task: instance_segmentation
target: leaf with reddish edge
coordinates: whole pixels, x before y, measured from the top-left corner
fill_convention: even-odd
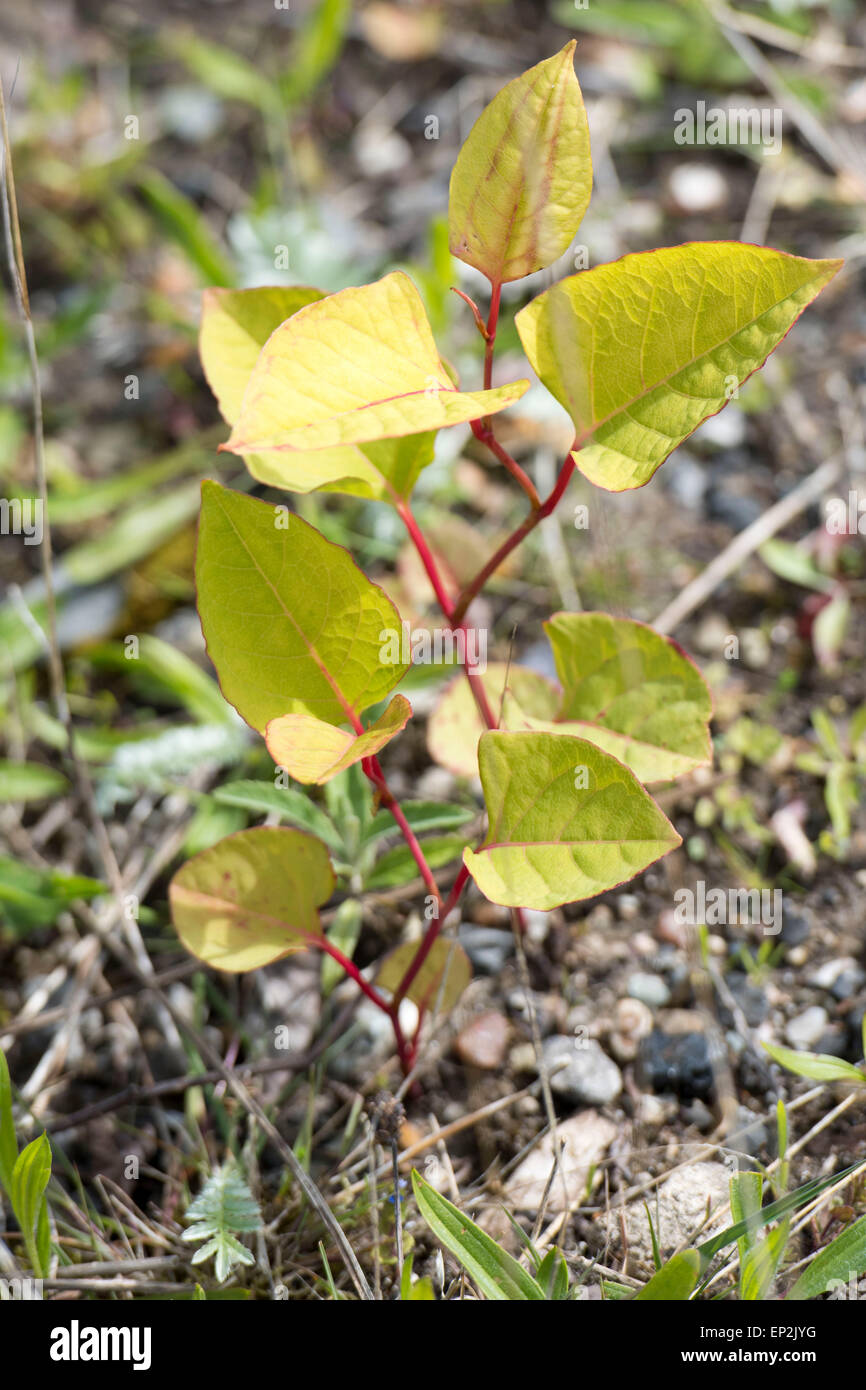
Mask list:
[[[592,169],[587,118],[573,63],[575,40],[506,85],[481,113],[460,151],[451,176],[449,199],[450,250],[455,256],[483,272],[494,285],[522,278],[556,261],[568,249],[589,203],[592,186]]]
[[[595,613],[559,613],[545,624],[563,689],[530,669],[491,662],[483,678],[489,701],[503,730],[548,732],[584,738],[620,760],[644,783],[666,781],[711,762],[712,750],[708,725],[712,712],[711,694],[700,672],[674,641],[637,622]],[[428,723],[428,748],[435,761],[461,777],[477,774],[477,744],[485,729],[468,686],[462,681],[449,684]]]
[[[333,725],[306,714],[287,714],[270,721],[265,730],[266,744],[275,764],[282,767],[298,782],[323,784],[354,763],[376,755],[406,724],[412,713],[411,704],[399,693],[391,701],[384,713],[360,735],[337,728]]]
[[[681,837],[628,768],[586,740],[550,733],[485,733],[479,743],[479,765],[489,823],[487,837],[477,851],[464,850],[464,861],[479,889],[494,903],[545,910],[595,896],[627,881],[681,843]]]
[[[215,968],[235,972],[247,972],[317,943],[323,936],[317,909],[331,897],[335,880],[328,853],[321,840],[295,829],[259,827],[230,835],[188,861],[175,875],[168,890],[172,919],[181,941],[191,953]]]
[[[706,419],[719,412],[785,336],[801,313],[838,271],[843,261],[802,259],[769,248],[734,242],[695,242],[631,255],[563,279],[523,308],[514,319],[527,356],[541,381],[571,415],[576,433],[575,461],[588,480],[612,492],[644,486],[672,451]]]
[[[677,643],[644,624],[599,613],[562,613],[555,614],[544,624],[564,692],[556,729],[583,736],[627,765],[643,783],[671,779],[712,761],[712,747],[708,727],[712,712],[712,697],[702,674]]]
[[[434,433],[428,432],[404,437],[302,452],[247,454],[244,460],[252,476],[270,485],[301,493],[319,490],[369,497],[394,503],[409,496],[420,471],[433,460]],[[301,308],[327,297],[320,291],[306,287],[257,287],[249,290],[211,289],[204,291],[199,347],[204,372],[227,423],[234,425],[240,412],[245,390],[265,343],[278,327]]]
[[[472,967],[464,949],[454,940],[440,937],[436,939],[406,992],[406,997],[412,1000],[423,1012],[430,1012],[439,1004],[443,1012],[450,1012],[472,978]],[[404,942],[385,957],[376,976],[376,986],[395,993],[417,956],[420,948],[420,942]]]
[[[506,408],[522,396],[530,384],[523,380],[490,390],[465,393],[458,391],[439,355],[419,293],[407,275],[396,271],[371,285],[343,290],[299,310],[273,333],[262,350],[248,383],[238,419],[228,442],[219,447],[241,454],[284,454],[356,444],[414,434],[483,417]]]
[[[270,721],[288,713],[304,713],[333,724],[352,723],[364,710],[384,699],[405,673],[408,664],[386,664],[381,657],[383,631],[401,631],[400,615],[381,589],[369,581],[345,549],[329,541],[296,515],[206,481],[202,486],[202,506],[196,562],[197,601],[207,648],[225,697],[252,727],[262,733]]]

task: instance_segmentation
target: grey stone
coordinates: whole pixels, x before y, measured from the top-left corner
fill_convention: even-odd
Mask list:
[[[595,1040],[574,1038],[559,1034],[546,1039],[543,1045],[544,1062],[551,1072],[565,1060],[566,1065],[551,1077],[551,1087],[554,1093],[573,1105],[583,1104],[600,1106],[612,1102],[622,1089],[622,1077],[619,1069]]]
[[[629,996],[640,1001],[650,1008],[656,1009],[665,1007],[670,1003],[671,994],[666,982],[657,975],[646,972],[635,972],[629,976],[627,988]]]
[[[495,975],[499,973],[514,950],[514,941],[510,931],[504,931],[469,923],[461,923],[458,929],[458,939],[476,970],[482,975]]]
[[[787,1023],[785,1030],[786,1039],[795,1049],[812,1050],[826,1029],[829,1021],[828,1012],[821,1006],[812,1006]]]

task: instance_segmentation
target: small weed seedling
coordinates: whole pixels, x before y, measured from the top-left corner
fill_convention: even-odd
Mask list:
[[[190,951],[218,969],[245,972],[312,945],[327,953],[390,1018],[403,1070],[412,1069],[426,1012],[453,1004],[470,975],[466,956],[440,933],[469,879],[495,904],[543,911],[592,897],[632,878],[681,842],[647,789],[710,762],[710,694],[698,670],[676,645],[640,623],[593,612],[555,614],[546,625],[559,683],[524,668],[477,660],[480,644],[470,624],[473,602],[509,555],[558,506],[576,468],[592,483],[613,493],[644,486],[680,442],[733,398],[842,264],[734,242],[697,242],[640,253],[565,277],[516,313],[516,329],[534,372],[572,418],[576,437],[548,496],[540,497],[532,480],[496,437],[493,419],[524,396],[529,380],[492,384],[502,288],[556,262],[571,245],[590,199],[592,176],[587,120],[569,45],[508,84],[481,114],[457,158],[450,183],[450,250],[491,282],[487,316],[463,293],[485,345],[481,389],[462,390],[437,349],[419,292],[404,272],[332,294],[305,287],[211,290],[205,293],[201,338],[203,367],[232,433],[222,448],[243,457],[254,480],[296,494],[321,489],[372,499],[394,508],[411,538],[442,612],[443,633],[464,668],[429,721],[430,755],[456,771],[480,774],[488,820],[486,839],[466,848],[450,889],[440,892],[432,859],[386,780],[378,755],[412,718],[410,702],[395,690],[430,634],[408,633],[394,605],[347,554],[290,510],[205,482],[196,567],[199,617],[224,696],[265,741],[282,777],[318,786],[355,766],[402,833],[427,892],[424,937],[389,954],[372,984],[324,930],[318,912],[335,891],[334,869],[325,838],[301,829],[260,827],[234,833],[188,861],[171,882],[170,898],[176,930]],[[467,423],[527,498],[528,514],[457,594],[409,506],[414,483],[433,457],[436,431]],[[405,1037],[399,1007],[408,998],[418,1007],[417,1028]]]

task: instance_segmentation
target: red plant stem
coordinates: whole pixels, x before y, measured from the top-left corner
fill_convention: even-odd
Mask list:
[[[469,606],[491,576],[508,556],[540,522],[554,511],[563,494],[574,471],[575,461],[570,452],[563,464],[554,487],[550,494],[505,541],[460,595],[454,607],[451,622],[457,625],[461,622]]]
[[[418,553],[444,615],[450,621],[453,605],[446,591],[434,557],[415,517],[406,501],[401,500],[396,503],[396,509],[403,522]]]
[[[446,902],[441,908],[439,916],[433,920],[412,962],[400,983],[393,997],[392,1003],[394,1007],[398,1006],[407,993],[419,972],[439,935],[447,917],[456,904],[469,877],[469,872],[464,863],[460,870]]]
[[[490,389],[492,382],[492,370],[496,336],[500,306],[501,288],[501,283],[492,283],[490,305],[486,333],[484,372],[484,389]]]
[[[396,508],[416,548],[447,623],[453,630],[466,632],[463,623],[453,621],[453,604],[446,590],[431,550],[409,505],[404,501],[398,501]],[[497,722],[491,708],[483,683],[478,675],[464,668],[470,686],[482,717],[489,728],[495,728]]]
[[[390,1013],[393,1006],[388,1003],[365,979],[354,962],[350,959],[336,946],[325,935],[316,943],[324,952],[332,957],[341,967],[348,976],[355,982],[365,995],[385,1013]]]
[[[474,435],[480,442],[484,443],[513,476],[527,495],[533,508],[537,508],[541,505],[538,493],[532,481],[523,469],[503,447],[498,441],[489,425],[479,420],[471,421],[471,427]]]
[[[389,789],[377,758],[362,759],[362,768],[379,793],[381,804],[388,809],[399,827],[422,877],[431,894],[435,897],[437,904],[441,907],[441,895],[437,884],[424,855],[423,850],[408,822],[397,799]]]
[[[321,940],[317,943],[324,952],[332,957],[358,986],[367,998],[389,1017],[394,1033],[396,1045],[403,1070],[407,1074],[413,1064],[417,1045],[413,1050],[402,1031],[398,1015],[400,1000],[394,999],[389,1003],[379,995],[365,979],[353,961],[349,958],[324,935]]]

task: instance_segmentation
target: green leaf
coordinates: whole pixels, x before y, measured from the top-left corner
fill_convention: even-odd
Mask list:
[[[729,1184],[731,1213],[736,1223],[745,1222],[748,1228],[739,1239],[738,1245],[741,1262],[756,1243],[756,1232],[751,1226],[761,1209],[763,1196],[763,1176],[760,1172],[744,1171],[731,1177]]]
[[[18,1155],[12,1104],[11,1082],[8,1067],[4,1053],[0,1048],[0,1185],[11,1201],[12,1175]]]
[[[381,856],[365,879],[365,888],[371,891],[379,891],[408,883],[418,876],[418,869],[414,858],[407,845],[398,845]],[[423,840],[422,847],[429,867],[434,870],[446,867],[460,857],[466,844],[466,836],[436,836]]]
[[[840,654],[848,631],[851,615],[851,603],[846,592],[838,588],[828,603],[823,606],[816,615],[812,627],[812,645],[819,664],[824,670],[833,670],[838,667]]]
[[[330,819],[307,795],[292,788],[277,787],[273,783],[246,779],[227,783],[213,792],[213,799],[220,803],[244,808],[252,813],[266,815],[276,814],[282,819],[321,838],[336,852],[342,852],[342,841]]]
[[[772,538],[759,547],[758,554],[767,566],[782,579],[810,589],[826,592],[833,588],[833,581],[817,567],[812,557],[803,550],[801,546],[776,538]]]
[[[498,1301],[545,1301],[545,1295],[537,1281],[512,1257],[455,1206],[437,1192],[413,1168],[412,1183],[419,1210],[424,1220],[439,1240],[461,1263],[486,1299]]]
[[[305,784],[326,782],[351,765],[376,754],[404,728],[412,714],[412,707],[403,695],[394,696],[384,713],[361,734],[345,731],[306,714],[287,714],[270,721],[266,728],[266,745],[276,765],[284,767],[292,777]]]
[[[489,824],[487,837],[478,851],[464,850],[464,861],[482,892],[494,903],[546,910],[596,895],[630,879],[682,842],[671,824],[626,766],[585,740],[554,733],[484,733],[479,746],[479,765]]]
[[[736,1242],[743,1236],[783,1218],[793,1211],[806,1205],[828,1188],[851,1174],[860,1166],[855,1162],[839,1172],[824,1178],[812,1180],[789,1194],[764,1207],[752,1217],[730,1226],[697,1247],[700,1254],[704,1271],[719,1251]]]
[[[673,450],[707,418],[721,410],[741,383],[762,365],[805,308],[841,267],[842,261],[801,259],[768,248],[732,242],[693,243],[625,256],[621,260],[568,277],[534,300],[515,317],[526,354],[543,383],[570,414],[576,429],[575,460],[587,479],[608,490],[619,491],[644,485]]]
[[[208,652],[216,668],[223,694],[252,727],[263,733],[269,721],[289,712],[306,713],[338,725],[385,697],[408,667],[381,661],[382,631],[400,631],[400,615],[380,588],[369,581],[344,549],[326,540],[315,529],[291,513],[206,481],[202,486],[202,508],[196,566],[198,605]]]
[[[270,485],[302,493],[317,489],[391,501],[409,496],[420,471],[433,460],[434,433],[426,432],[406,437],[292,453],[248,454],[244,459],[252,476]],[[262,349],[274,331],[300,308],[325,298],[321,291],[307,287],[262,287],[244,290],[213,289],[204,291],[199,349],[204,371],[226,421],[233,426],[239,416],[245,391]]]
[[[861,1086],[866,1085],[866,1074],[857,1067],[832,1055],[801,1052],[764,1042],[763,1047],[778,1064],[797,1074],[818,1082],[844,1081],[853,1082]]]
[[[141,192],[155,214],[155,218],[164,233],[178,245],[204,282],[221,285],[230,285],[234,277],[232,269],[212,233],[205,218],[190,199],[151,163],[137,171],[136,179]]]
[[[207,41],[201,34],[191,30],[169,30],[162,38],[163,46],[172,54],[184,62],[198,82],[225,100],[244,102],[260,109],[274,120],[282,120],[282,103],[278,88],[265,77],[259,64],[254,65],[229,48]]]
[[[296,451],[328,448],[414,434],[475,419],[503,409],[521,397],[530,384],[524,380],[491,390],[463,394],[456,390],[436,348],[420,296],[408,275],[395,271],[372,285],[346,289],[299,310],[273,333],[260,354],[245,393],[239,417],[228,442],[220,447],[242,454],[272,451],[289,458]]]
[[[251,1266],[255,1263],[252,1254],[236,1239],[235,1232],[250,1233],[262,1226],[262,1216],[258,1205],[243,1175],[234,1163],[230,1162],[212,1172],[198,1197],[187,1208],[185,1219],[196,1223],[182,1234],[185,1241],[205,1240],[206,1244],[196,1251],[191,1262],[198,1265],[211,1256],[215,1256],[215,1271],[218,1282],[222,1283],[237,1263]]]
[[[814,1298],[840,1283],[847,1284],[849,1280],[857,1278],[866,1271],[866,1215],[851,1224],[811,1261],[787,1295],[788,1301],[800,1301]]]
[[[307,101],[338,59],[353,16],[352,0],[321,0],[306,17],[291,51],[291,60],[284,68],[280,83],[282,98],[287,108],[292,109]]]
[[[224,724],[234,722],[234,716],[222,697],[216,683],[199,665],[177,648],[149,634],[143,634],[139,640],[138,658],[127,658],[119,644],[111,653],[103,649],[94,656],[96,665],[110,664],[128,675],[133,682],[154,684],[190,713],[192,717],[204,724]]]
[[[12,926],[21,928],[52,925],[68,903],[79,899],[88,900],[106,893],[106,887],[101,881],[78,875],[66,875],[51,871],[42,871],[4,856],[0,856],[0,920],[7,920]]]
[[[557,671],[564,692],[559,722],[603,749],[620,759],[643,783],[670,779],[711,761],[712,753],[708,724],[712,714],[711,694],[700,672],[675,643],[644,624],[599,613],[558,613],[544,624],[554,655]]]
[[[50,1255],[50,1234],[47,1228],[47,1213],[42,1215],[45,1204],[45,1193],[51,1174],[51,1150],[47,1135],[43,1134],[29,1144],[18,1154],[10,1179],[9,1194],[15,1215],[23,1235],[29,1258],[38,1277],[45,1277],[48,1272],[48,1259]]]
[[[425,801],[401,801],[402,810],[411,828],[416,835],[422,835],[433,831],[456,829],[474,819],[474,812],[464,807]],[[371,844],[385,835],[398,831],[392,814],[387,809],[377,812],[362,838],[364,844]]]
[[[743,1301],[762,1301],[766,1299],[774,1281],[787,1246],[790,1234],[790,1222],[787,1218],[749,1250],[742,1259],[740,1278],[740,1296]]]
[[[485,274],[493,284],[519,279],[553,263],[568,249],[589,203],[593,184],[588,125],[581,92],[573,69],[574,40],[559,52],[528,70],[503,88],[481,114],[460,151],[452,173],[449,200],[450,251]]]
[[[322,934],[317,908],[329,899],[335,883],[326,847],[311,835],[292,829],[262,827],[238,832],[188,861],[175,875],[168,889],[172,918],[180,939],[190,952],[216,968],[238,972],[249,971],[315,944]]]
[[[58,796],[65,792],[68,787],[67,778],[57,770],[39,763],[0,761],[0,802],[20,802],[39,801]]]
[[[438,1005],[444,1014],[451,1011],[472,978],[472,968],[465,951],[455,940],[440,937],[436,940],[406,993],[406,997],[414,1001],[422,1011],[429,1012]],[[376,975],[376,985],[394,994],[418,954],[419,942],[403,942],[385,957]]]
[[[544,1292],[547,1301],[563,1301],[568,1295],[568,1267],[562,1254],[556,1247],[552,1247],[547,1253],[536,1271],[536,1280]]]
[[[692,1249],[688,1249],[675,1255],[663,1265],[651,1279],[636,1293],[634,1301],[687,1301],[693,1291],[700,1272],[701,1263],[699,1251]]]

